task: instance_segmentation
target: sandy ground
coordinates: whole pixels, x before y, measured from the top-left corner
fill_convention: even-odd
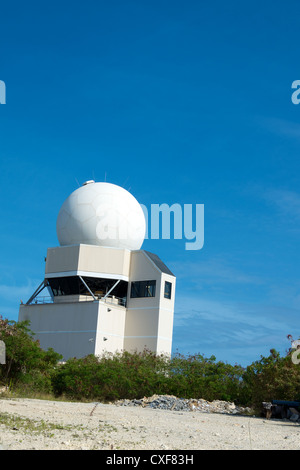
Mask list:
[[[262,418],[202,412],[184,412],[134,407],[117,406],[108,404],[59,402],[31,399],[0,399],[0,448],[4,450],[76,450],[217,450],[300,450],[300,424],[279,420],[266,420]]]

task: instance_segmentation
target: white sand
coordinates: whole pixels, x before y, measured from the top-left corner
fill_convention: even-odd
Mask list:
[[[283,450],[300,450],[300,425],[289,421],[277,420],[268,420],[261,418],[194,411],[186,412],[173,411],[136,407],[128,407],[103,404],[59,402],[31,399],[0,399],[0,448],[7,450],[29,449],[44,450],[91,449],[108,450],[214,450]]]

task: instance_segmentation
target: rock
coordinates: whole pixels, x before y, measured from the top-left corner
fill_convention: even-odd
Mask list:
[[[236,409],[236,405],[233,403],[227,403],[226,402],[225,407],[228,411],[234,411]]]
[[[299,414],[294,413],[290,416],[289,420],[294,422],[298,421],[299,417]]]

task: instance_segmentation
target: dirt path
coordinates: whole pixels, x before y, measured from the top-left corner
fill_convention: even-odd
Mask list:
[[[285,450],[300,450],[300,425],[289,421],[277,420],[267,420],[260,418],[223,414],[198,412],[183,412],[137,407],[127,407],[103,404],[59,402],[30,399],[0,399],[0,448],[7,450],[29,449],[44,450],[68,449],[131,450],[249,450],[270,450],[274,449]]]

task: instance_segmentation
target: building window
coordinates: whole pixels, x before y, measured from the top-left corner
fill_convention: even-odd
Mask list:
[[[131,283],[131,298],[148,297],[155,297],[156,284],[156,280],[152,280],[148,281],[136,281]]]
[[[167,281],[165,281],[164,296],[164,298],[171,299],[172,283]]]

